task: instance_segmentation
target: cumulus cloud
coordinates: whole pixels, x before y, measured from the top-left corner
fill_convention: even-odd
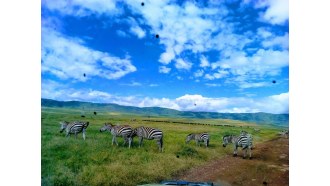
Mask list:
[[[261,14],[261,19],[268,22],[272,24],[278,24],[280,25],[284,23],[288,20],[289,16],[289,1],[287,0],[259,0],[255,5],[256,8],[267,8],[265,12]]]
[[[188,61],[184,60],[180,58],[176,60],[175,66],[177,69],[190,70],[191,66],[192,68],[192,63]]]
[[[204,67],[209,67],[210,65],[209,61],[207,60],[205,56],[201,56],[200,61],[200,67],[206,68]]]
[[[118,79],[128,74],[136,71],[136,67],[131,64],[129,57],[123,58],[119,58],[111,55],[111,54],[94,50],[85,46],[83,41],[77,38],[69,38],[51,29],[42,26],[42,43],[41,47],[42,51],[42,74],[47,72],[56,76],[62,79],[67,79],[71,78],[80,81],[86,81],[89,77],[96,76],[108,79]],[[86,73],[86,77],[82,75]]]
[[[159,69],[160,74],[161,73],[165,73],[166,74],[170,72],[171,70],[172,69],[165,66],[160,66]]]
[[[137,36],[140,39],[145,37],[146,36],[146,32],[140,27],[138,23],[134,18],[130,17],[129,16],[126,20],[126,22],[130,25],[130,29],[129,30],[131,34],[132,32],[132,34]]]

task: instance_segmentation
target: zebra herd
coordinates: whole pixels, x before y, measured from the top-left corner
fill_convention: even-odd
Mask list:
[[[130,149],[134,137],[139,137],[139,147],[141,147],[144,139],[151,140],[155,139],[159,147],[159,151],[163,152],[163,138],[164,136],[162,131],[158,129],[154,128],[141,126],[133,129],[130,125],[114,125],[110,123],[105,123],[103,127],[100,128],[100,132],[109,131],[112,135],[112,146],[115,142],[118,147],[117,137],[123,137],[125,146],[128,142],[128,146]],[[245,131],[241,131],[240,135],[237,136],[233,135],[225,135],[223,138],[223,147],[226,147],[231,142],[234,146],[234,156],[237,156],[237,148],[240,147],[244,150],[244,154],[243,158],[245,158],[249,148],[249,157],[251,160],[252,154],[252,143],[253,139],[251,134]],[[90,122],[72,121],[74,122],[61,121],[60,133],[66,130],[66,137],[70,137],[70,134],[75,134],[75,138],[77,138],[77,134],[83,132],[83,138],[85,141],[85,133],[88,126]],[[195,140],[197,146],[200,146],[200,142],[204,143],[206,148],[209,146],[210,136],[206,131],[202,133],[192,133],[187,135],[185,142],[188,143],[192,140]]]

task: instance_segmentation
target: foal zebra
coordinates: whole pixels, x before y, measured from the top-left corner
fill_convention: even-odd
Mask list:
[[[205,146],[208,147],[209,145],[209,134],[207,133],[202,133],[196,134],[192,133],[188,135],[187,135],[186,139],[186,143],[189,143],[189,141],[194,140],[196,141],[196,145],[200,146],[200,143],[198,142],[204,142]]]
[[[226,147],[228,143],[233,143],[234,145],[234,155],[232,156],[237,156],[237,151],[238,147],[242,147],[242,151],[243,149],[244,151],[245,149],[243,158],[245,159],[248,148],[249,150],[249,157],[251,160],[252,156],[252,144],[253,138],[252,140],[252,135],[243,133],[242,132],[239,136],[229,135],[224,136],[223,139],[223,147]]]
[[[60,129],[61,134],[65,129],[66,131],[66,137],[70,136],[70,134],[75,134],[75,138],[77,138],[77,134],[81,132],[83,133],[83,138],[85,141],[85,132],[89,124],[89,122],[74,121],[70,123],[71,122],[63,121],[61,122],[60,123],[61,126]]]
[[[160,151],[163,152],[163,133],[161,130],[154,128],[147,127],[141,126],[134,129],[132,134],[132,138],[136,136],[140,137],[139,138],[139,147],[141,147],[144,138],[145,139],[151,140],[155,139],[156,140]]]
[[[129,148],[131,147],[132,137],[131,137],[133,130],[129,125],[113,125],[110,123],[105,123],[103,127],[100,130],[100,132],[109,131],[112,135],[113,136],[112,141],[112,146],[114,143],[115,142],[118,147],[117,137],[123,137],[124,139],[124,146],[128,141],[129,147]]]

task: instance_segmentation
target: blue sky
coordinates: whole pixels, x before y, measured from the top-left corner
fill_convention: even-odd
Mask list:
[[[222,112],[252,112],[289,113],[289,36],[288,1],[284,0],[206,1],[114,1],[82,1],[78,0],[64,1],[43,0],[41,14],[41,72],[42,98],[61,100],[74,100],[105,103],[114,103],[142,107],[156,106],[182,110]],[[158,34],[159,38],[154,37]]]

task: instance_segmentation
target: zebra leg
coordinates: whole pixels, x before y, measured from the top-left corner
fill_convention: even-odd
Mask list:
[[[238,146],[234,145],[234,152],[233,156],[236,157],[237,155],[237,147]]]
[[[199,142],[197,141],[199,140],[195,140],[196,142],[196,146],[200,146]]]
[[[143,137],[139,137],[139,147],[141,147],[143,141]]]
[[[124,147],[128,141],[128,140],[127,136],[123,136],[124,140]]]
[[[83,138],[85,141],[85,130],[84,128],[82,134],[83,132]]]
[[[163,151],[162,147],[163,143],[163,139],[161,138],[159,139],[157,139],[157,143],[160,151],[162,152]]]
[[[130,137],[128,138],[129,148],[131,148],[132,138]]]
[[[115,142],[118,147],[118,142],[116,136],[115,137]]]
[[[75,139],[77,139],[77,132],[75,132]]]
[[[252,147],[250,147],[249,150],[249,159],[252,159]]]
[[[243,149],[244,151],[243,159],[247,158],[246,157],[247,152],[247,148]]]
[[[66,137],[69,137],[70,135],[69,131],[68,133],[67,131]]]
[[[115,135],[113,135],[112,142],[112,146],[114,143],[115,139]]]

